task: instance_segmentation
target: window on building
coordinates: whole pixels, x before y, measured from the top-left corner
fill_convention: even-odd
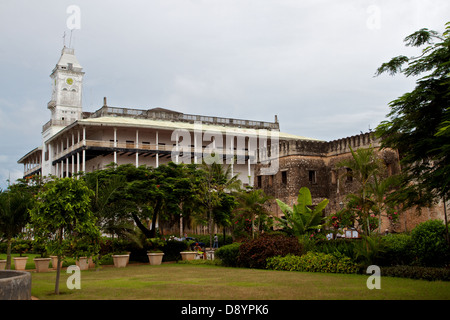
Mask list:
[[[346,169],[347,171],[347,180],[348,182],[352,182],[353,180],[353,174],[352,169],[348,168]]]
[[[273,186],[273,182],[274,176],[273,175],[269,175],[269,179],[268,184],[269,186]]]
[[[262,187],[262,176],[257,176],[257,187],[260,188]]]
[[[286,185],[287,183],[287,171],[281,171],[281,176],[282,184]]]
[[[309,170],[309,182],[313,184],[316,184],[317,180],[316,182],[316,171],[314,170]]]

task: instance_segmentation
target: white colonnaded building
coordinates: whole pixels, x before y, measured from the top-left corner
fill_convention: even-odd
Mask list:
[[[104,97],[103,106],[94,112],[82,112],[82,96],[84,72],[74,53],[74,49],[64,46],[59,59],[50,76],[52,85],[52,95],[47,107],[51,112],[51,118],[42,128],[42,144],[26,154],[17,161],[24,165],[24,178],[34,175],[64,177],[69,177],[81,172],[90,172],[101,169],[112,163],[119,165],[132,163],[137,166],[144,165],[156,167],[170,161],[177,163],[196,163],[216,161],[220,163],[231,165],[233,174],[238,174],[244,185],[253,185],[256,164],[266,163],[268,174],[274,174],[278,169],[277,160],[279,142],[290,140],[317,140],[280,132],[276,114],[274,122],[257,121],[181,113],[163,108],[151,108],[146,110],[108,106]]]

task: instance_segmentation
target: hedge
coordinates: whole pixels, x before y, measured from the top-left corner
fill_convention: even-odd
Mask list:
[[[418,279],[432,281],[440,280],[441,281],[450,281],[450,269],[448,268],[427,267],[415,266],[410,266],[402,265],[404,266],[399,266],[381,267],[381,276],[401,277],[403,278]]]
[[[301,256],[292,255],[272,257],[267,259],[267,269],[290,271],[313,272],[336,273],[343,273],[354,274],[359,272],[359,266],[348,257],[341,254],[327,254],[319,252],[315,252],[309,251],[309,252]]]

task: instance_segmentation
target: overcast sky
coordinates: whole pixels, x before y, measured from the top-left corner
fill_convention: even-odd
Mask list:
[[[376,127],[389,112],[388,103],[413,88],[415,79],[386,75],[374,77],[376,69],[384,62],[397,55],[413,56],[419,53],[418,49],[404,47],[403,38],[422,27],[443,32],[445,22],[450,21],[450,2],[446,0],[397,0],[393,1],[357,0],[211,0],[49,1],[0,0],[0,188],[4,188],[9,176],[13,182],[23,174],[23,166],[16,161],[31,150],[41,145],[41,128],[51,117],[46,103],[51,99],[50,73],[59,59],[64,39],[69,46],[71,28],[76,26],[72,33],[71,45],[86,74],[83,91],[83,111],[94,111],[101,107],[103,97],[107,97],[108,105],[141,109],[161,107],[187,113],[266,121],[273,121],[276,114],[283,132],[330,141],[364,132]],[[69,9],[72,4],[79,8],[79,19]]]

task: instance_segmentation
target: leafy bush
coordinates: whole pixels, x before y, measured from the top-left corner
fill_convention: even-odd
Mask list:
[[[19,253],[20,255],[21,256],[29,251],[33,246],[33,244],[31,240],[19,239],[15,239],[17,240],[14,240],[11,246],[12,248],[12,253]]]
[[[399,277],[432,281],[440,280],[441,281],[450,281],[450,269],[446,268],[427,267],[415,266],[397,266],[381,267],[381,275],[384,276]]]
[[[314,272],[337,273],[347,273],[351,274],[358,273],[359,269],[356,263],[346,256],[338,253],[331,254],[327,254],[319,252],[313,252],[311,251],[302,256],[288,255],[284,257],[276,256],[278,257],[272,257],[267,259],[267,269],[290,271]]]
[[[380,261],[381,265],[391,266],[398,265],[407,265],[411,264],[414,260],[415,254],[414,256],[413,244],[411,235],[404,233],[399,234],[389,234],[383,237],[382,240],[384,247],[384,251],[381,256]]]
[[[440,220],[428,220],[418,225],[412,230],[411,235],[414,253],[415,253],[420,265],[425,266],[442,266],[449,261],[449,247],[445,238],[445,224]]]
[[[277,234],[275,235],[266,234],[268,235],[263,235],[256,239],[250,240],[243,243],[242,244],[239,249],[238,266],[244,267],[265,269],[266,265],[266,260],[271,257],[278,256],[284,256],[289,254],[298,255],[302,255],[302,248],[296,237],[291,237]]]
[[[381,236],[376,234],[369,235],[371,236],[362,235],[362,240],[355,242],[355,246],[354,251],[355,254],[353,260],[359,263],[361,267],[365,268],[371,265],[379,265],[381,257],[385,252],[385,247]]]
[[[215,252],[215,256],[221,260],[224,266],[235,267],[238,265],[239,249],[241,243],[231,243],[233,244],[226,245],[218,248]]]
[[[170,240],[166,240],[166,244],[163,248],[164,256],[164,260],[167,261],[177,261],[182,259],[180,253],[180,252],[188,250],[188,242],[186,241]]]
[[[361,240],[357,239],[347,239],[322,240],[317,241],[315,246],[312,251],[321,252],[329,254],[339,253],[351,258],[356,258],[356,250],[355,248]]]

